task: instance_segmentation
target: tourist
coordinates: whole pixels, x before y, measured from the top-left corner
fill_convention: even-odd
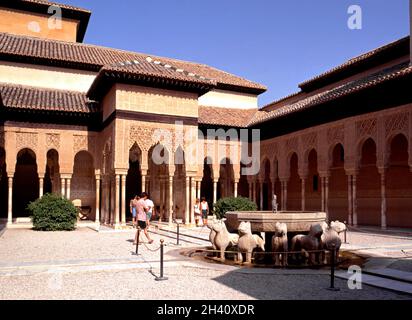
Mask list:
[[[153,201],[151,200],[149,195],[147,195],[147,200],[146,198],[145,203],[148,209],[147,214],[147,227],[149,230],[150,226],[150,221],[152,217],[155,213],[155,209]]]
[[[138,228],[139,226],[141,230],[143,230],[149,242],[149,244],[153,243],[153,241],[150,237],[147,228],[147,215],[148,207],[147,207],[145,202],[147,198],[147,194],[143,191],[140,198],[137,202],[136,206],[137,216]],[[136,233],[134,244],[136,245],[138,240],[138,230]]]
[[[201,226],[202,223],[201,222],[202,218],[201,220],[200,202],[200,199],[197,198],[194,207],[194,212],[196,225],[197,227]]]
[[[206,225],[207,225],[207,221],[209,213],[209,209],[208,202],[207,202],[205,197],[202,198],[201,206],[202,214],[203,224]]]
[[[130,201],[130,212],[132,215],[132,225],[135,226],[136,224],[136,205],[138,201],[141,198],[137,195],[132,199]]]

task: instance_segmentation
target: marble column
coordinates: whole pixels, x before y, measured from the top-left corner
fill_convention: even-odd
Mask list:
[[[214,205],[217,201],[217,185],[218,181],[216,180],[214,180],[213,183],[213,203]]]
[[[283,186],[283,190],[282,203],[282,210],[285,211],[287,210],[287,200],[288,194],[287,196],[288,190],[287,191],[288,185],[288,180],[287,182],[286,180],[282,182]]]
[[[120,220],[120,186],[120,176],[121,175],[117,174],[115,176],[115,202],[114,200],[115,206],[115,218],[114,222],[115,226],[119,226]]]
[[[321,211],[324,212],[325,212],[325,188],[324,177],[320,177],[321,183]]]
[[[146,192],[146,175],[142,173],[141,178],[141,188],[142,192]]]
[[[66,178],[66,197],[69,201],[70,200],[71,194],[71,178]]]
[[[95,218],[95,222],[96,224],[100,224],[100,175],[96,175],[96,205]]]
[[[169,193],[168,198],[169,204],[168,202],[169,214],[169,224],[170,226],[173,222],[173,214],[174,210],[173,205],[173,175],[169,176]]]
[[[161,223],[164,219],[163,218],[165,205],[164,196],[165,191],[164,188],[165,188],[164,181],[162,177],[159,177],[159,197],[160,201],[159,206],[159,220]]]
[[[329,211],[328,207],[329,201],[329,178],[327,175],[324,179],[325,191],[325,202],[324,207],[325,205],[325,211],[327,215],[327,219],[329,220]]]
[[[239,182],[237,181],[235,181],[234,184],[234,197],[237,198],[238,196],[238,186]]]
[[[273,196],[274,194],[275,196],[275,180],[274,177],[271,181],[271,188],[270,203],[270,207],[272,211],[274,209],[272,204]]]
[[[348,221],[349,225],[351,225],[353,224],[352,217],[353,211],[352,192],[352,175],[348,175]]]
[[[199,179],[196,182],[196,198],[199,199],[201,198],[201,181],[203,180]]]
[[[186,186],[185,206],[185,217],[184,222],[187,226],[190,222],[190,177],[186,177],[186,183],[185,188]]]
[[[353,175],[352,182],[352,193],[353,209],[353,213],[352,211],[353,217],[353,225],[356,227],[358,225],[357,212],[357,176],[355,175]]]
[[[13,176],[8,176],[8,217],[7,224],[12,224],[12,202],[13,196],[12,198],[13,186]]]
[[[380,169],[381,181],[381,227],[382,229],[386,229],[387,227],[387,207],[386,188],[386,171],[387,170],[383,169],[381,171]]]
[[[301,179],[301,208],[302,212],[306,210],[305,192],[306,179],[307,178],[303,177]]]
[[[257,199],[256,194],[256,181],[253,181],[252,184],[252,200],[255,204],[257,202],[256,199],[257,201],[256,197]]]
[[[39,198],[41,198],[42,197],[44,193],[44,188],[43,190],[44,184],[44,177],[39,177]]]
[[[195,224],[194,206],[194,205],[196,201],[196,185],[197,183],[195,178],[193,176],[191,179],[191,199],[190,216],[190,220],[191,224]]]
[[[263,199],[264,201],[263,196],[263,187],[264,183],[262,181],[259,183],[260,191],[260,202],[259,200],[260,204],[260,210],[263,210],[264,205],[263,201],[264,203]]]
[[[252,187],[252,182],[249,181],[248,183],[249,191],[249,200],[253,201],[251,200],[253,200],[252,197],[252,191],[253,185]]]
[[[126,224],[126,184],[126,175],[122,174],[124,175],[121,175],[121,215],[121,223],[124,227]]]
[[[62,197],[66,197],[65,185],[66,183],[65,178],[61,178],[61,195]]]

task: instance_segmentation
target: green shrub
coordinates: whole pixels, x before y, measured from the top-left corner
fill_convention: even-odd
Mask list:
[[[77,214],[77,209],[70,201],[55,194],[46,194],[41,198],[29,204],[28,208],[33,225],[34,230],[45,231],[71,231],[76,228]]]
[[[218,200],[214,206],[214,212],[218,219],[220,219],[224,218],[226,213],[228,212],[235,211],[256,211],[257,209],[257,205],[253,202],[248,199],[249,198],[239,197],[236,198],[232,197],[228,197],[230,198],[225,198]]]

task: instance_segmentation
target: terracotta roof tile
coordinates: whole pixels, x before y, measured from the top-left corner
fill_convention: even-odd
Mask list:
[[[257,94],[266,91],[266,87],[248,80],[214,68],[203,64],[196,63],[161,57],[140,53],[120,50],[99,46],[30,37],[26,36],[19,36],[6,33],[0,33],[0,58],[7,59],[12,59],[25,60],[32,63],[45,63],[59,65],[66,64],[70,67],[75,67],[80,68],[85,67],[92,68],[97,71],[103,67],[112,68],[114,64],[125,63],[130,62],[135,60],[140,61],[149,57],[154,61],[158,61],[171,66],[176,70],[183,70],[189,74],[194,74],[214,82],[219,86],[223,86],[234,87],[235,89],[251,91]],[[181,75],[174,72],[173,76],[181,81]],[[162,73],[166,75],[171,73],[162,67]],[[142,71],[135,69],[136,73]]]
[[[243,128],[247,127],[249,120],[253,118],[254,114],[258,112],[258,109],[241,109],[227,108],[217,107],[199,106],[199,124],[216,125],[221,126],[236,127]]]
[[[412,74],[412,67],[407,63],[403,63],[392,67],[370,75],[360,79],[349,82],[337,87],[319,93],[285,106],[269,112],[263,111],[256,113],[249,123],[249,125],[255,125],[263,122],[281,117],[291,113],[295,112],[339,98],[374,86],[383,82],[401,77],[408,74]]]
[[[16,109],[25,109],[51,111],[85,113],[97,112],[97,106],[89,101],[84,93],[38,88],[12,84],[0,83],[0,91],[1,105],[5,107]]]

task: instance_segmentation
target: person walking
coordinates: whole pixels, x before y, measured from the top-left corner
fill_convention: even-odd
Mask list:
[[[208,202],[207,202],[205,197],[202,197],[202,201],[200,205],[201,207],[203,223],[205,225],[207,225],[208,221],[207,223],[209,213],[209,209]]]
[[[147,227],[149,230],[150,226],[150,222],[152,218],[152,217],[155,213],[155,209],[153,201],[150,199],[150,195],[148,193],[147,198],[145,201],[145,203],[148,209],[147,214]]]
[[[200,202],[200,198],[199,200],[197,197],[196,202],[194,205],[194,211],[196,226],[198,227],[202,224],[200,223],[202,219],[201,219]]]
[[[137,202],[136,207],[138,228],[139,226],[141,230],[143,230],[145,235],[149,242],[149,244],[153,243],[153,240],[151,239],[147,229],[147,215],[148,207],[147,207],[145,202],[147,198],[147,193],[143,192],[140,197],[140,198]],[[134,243],[136,245],[138,240],[137,238],[139,233],[137,230]]]
[[[137,195],[132,199],[130,201],[130,212],[132,215],[132,222],[133,228],[136,224],[136,214],[137,216],[136,209],[136,205],[138,201],[141,198]]]

